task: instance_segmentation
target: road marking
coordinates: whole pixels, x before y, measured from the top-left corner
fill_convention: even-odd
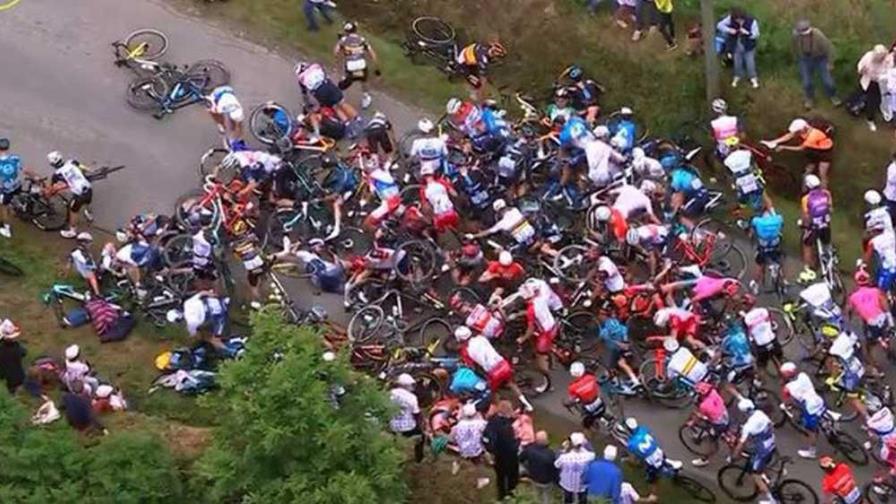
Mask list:
[[[0,4],[0,11],[3,11],[11,8],[18,4],[21,0],[10,0],[3,4]]]

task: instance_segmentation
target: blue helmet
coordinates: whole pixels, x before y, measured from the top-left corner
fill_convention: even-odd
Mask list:
[[[582,68],[576,65],[571,65],[568,70],[568,74],[571,79],[575,81],[581,80],[583,76],[583,72]]]

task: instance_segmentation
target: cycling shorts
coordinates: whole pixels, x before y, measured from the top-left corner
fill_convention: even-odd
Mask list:
[[[726,378],[728,382],[737,385],[748,381],[752,381],[754,377],[754,368],[752,364],[746,366],[736,367],[730,370]]]
[[[855,398],[859,396],[859,390],[861,387],[862,379],[863,378],[852,373],[847,372],[842,375],[839,383],[840,385],[846,393],[847,397],[851,398]]]
[[[887,443],[882,441],[879,454],[881,459],[889,467],[891,475],[892,474],[896,473],[896,449],[890,448]]]
[[[755,256],[755,261],[757,265],[763,265],[771,263],[781,263],[781,251],[780,246],[770,247],[760,247],[757,248]]]
[[[374,153],[379,153],[381,149],[384,154],[391,154],[393,151],[393,146],[387,130],[384,127],[366,131],[365,138],[369,149]]]
[[[513,369],[510,363],[506,359],[502,359],[499,363],[492,368],[487,374],[487,381],[490,388],[493,392],[497,391],[505,384],[511,381],[513,377]]]
[[[774,452],[773,450],[763,450],[752,454],[749,461],[749,471],[754,474],[759,474],[764,472],[766,468],[773,458]]]
[[[377,227],[388,217],[397,211],[402,206],[400,195],[396,194],[381,201],[381,204],[375,209],[371,213],[368,218],[370,221],[373,227]]]
[[[896,281],[896,270],[890,270],[881,268],[877,271],[876,278],[876,283],[877,287],[886,292],[891,290],[893,286]]]
[[[803,244],[808,245],[813,245],[818,238],[823,244],[827,245],[831,243],[831,231],[829,226],[821,228],[808,228],[804,229],[802,239],[803,237]]]
[[[467,64],[460,65],[460,70],[463,75],[469,84],[475,89],[479,89],[483,86],[482,80],[480,74],[480,69],[478,64],[469,65]]]
[[[615,369],[620,359],[625,359],[629,361],[633,358],[633,354],[631,349],[627,349],[623,350],[618,347],[613,347],[609,352],[608,356],[607,365],[610,369]]]
[[[686,217],[697,217],[703,214],[706,206],[710,199],[708,191],[701,190],[687,200],[687,201],[681,208],[681,214]]]
[[[73,193],[72,198],[69,202],[69,210],[72,212],[77,212],[81,210],[85,205],[89,205],[92,201],[92,189],[87,189],[84,193],[79,195]]]
[[[449,230],[456,230],[459,223],[459,218],[456,211],[453,210],[439,215],[434,215],[433,222],[434,227],[437,233],[442,233]]]
[[[804,410],[801,413],[800,421],[802,428],[808,431],[812,432],[816,432],[819,426],[820,420],[824,412],[825,411],[820,412],[816,414],[810,414]]]
[[[763,369],[767,367],[769,361],[773,358],[778,359],[778,361],[783,361],[783,352],[780,344],[777,339],[777,338],[768,344],[763,346],[756,346],[755,353],[757,366],[761,369]]]
[[[554,341],[559,332],[559,323],[555,324],[554,328],[548,331],[537,330],[535,336],[535,351],[539,354],[550,354],[552,351]]]
[[[333,82],[328,79],[311,92],[317,102],[322,106],[327,107],[333,107],[339,104],[343,101],[343,92]]]
[[[828,163],[832,162],[833,156],[833,148],[824,150],[808,148],[805,150],[807,158],[810,162],[815,163]]]
[[[13,197],[21,192],[21,187],[17,188],[7,192],[0,191],[0,205],[5,206],[9,205],[12,201]]]

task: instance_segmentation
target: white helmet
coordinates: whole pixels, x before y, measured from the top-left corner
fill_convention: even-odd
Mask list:
[[[664,350],[670,353],[675,353],[680,347],[680,345],[675,337],[667,337],[663,343]]]
[[[604,125],[599,125],[594,128],[593,132],[596,138],[605,138],[609,136],[610,132],[608,127]]]
[[[779,373],[782,375],[790,375],[795,374],[797,370],[797,366],[792,362],[789,361],[782,364],[779,369]]]
[[[418,121],[417,126],[418,130],[425,134],[429,133],[433,130],[434,126],[432,122],[427,118],[423,118]]]
[[[637,429],[639,425],[637,420],[633,417],[629,417],[625,419],[625,425],[628,429],[633,430]]]
[[[80,232],[76,237],[76,241],[81,242],[92,242],[93,238],[91,234],[87,232]]]
[[[410,375],[406,373],[401,373],[396,380],[396,384],[407,387],[412,386],[416,383],[415,379]]]
[[[805,177],[804,181],[806,188],[811,190],[820,187],[821,181],[819,177],[813,174],[810,174]]]
[[[793,120],[790,124],[788,128],[789,133],[794,134],[804,130],[809,127],[808,121],[798,118]]]
[[[570,436],[570,442],[572,446],[577,447],[581,446],[585,444],[586,438],[584,434],[580,432],[573,432]]]
[[[50,165],[54,167],[60,167],[64,162],[62,155],[57,151],[53,151],[47,154],[47,159]]]
[[[492,208],[494,212],[498,212],[502,210],[507,207],[507,203],[504,199],[498,198],[492,204]]]
[[[873,189],[865,192],[864,197],[865,202],[870,205],[875,206],[881,204],[881,196],[879,192]]]
[[[66,348],[64,353],[67,360],[73,360],[77,359],[80,353],[80,347],[76,344],[72,344]]]
[[[633,114],[633,110],[629,107],[622,107],[619,111],[620,114],[623,115],[631,115]]]
[[[574,378],[579,378],[585,374],[585,367],[583,363],[577,361],[570,364],[570,375]]]
[[[664,309],[660,309],[654,314],[653,321],[656,326],[661,328],[666,326],[668,322],[670,315],[668,310]]]
[[[642,147],[636,147],[632,149],[632,154],[633,160],[636,164],[637,163],[644,159],[646,156],[646,154]]]
[[[620,136],[616,136],[611,139],[610,144],[613,147],[617,149],[621,149],[625,147],[626,143],[626,139]]]
[[[220,163],[221,167],[227,170],[239,170],[242,166],[239,156],[236,152],[231,152],[224,157]]]
[[[502,250],[499,254],[498,261],[500,265],[506,267],[510,266],[513,262],[513,258],[512,253],[506,250]]]
[[[471,418],[475,416],[477,412],[475,404],[471,403],[465,403],[461,409],[461,416],[465,418]]]
[[[472,336],[472,332],[470,328],[464,325],[457,327],[454,332],[454,335],[457,340],[462,342],[468,340]]]
[[[609,221],[612,215],[612,212],[609,206],[603,205],[598,207],[595,211],[595,215],[596,219],[600,222],[605,222]]]
[[[744,172],[750,169],[752,165],[752,155],[751,151],[744,149],[739,149],[732,152],[727,156],[725,158],[723,163],[730,171],[737,174],[738,173]]]
[[[107,398],[113,394],[114,388],[110,385],[104,384],[98,386],[96,390],[96,396],[99,398]]]
[[[446,104],[446,112],[452,115],[458,112],[462,105],[462,101],[457,98],[451,98]]]
[[[738,401],[737,406],[739,411],[743,413],[749,413],[755,409],[755,405],[751,399],[743,398]]]
[[[712,111],[716,113],[721,114],[726,112],[728,106],[726,101],[722,98],[718,98],[713,100],[711,105]]]

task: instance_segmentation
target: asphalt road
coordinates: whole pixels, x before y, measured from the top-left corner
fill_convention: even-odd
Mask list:
[[[26,165],[40,172],[48,172],[45,154],[53,149],[91,164],[127,164],[127,169],[96,185],[94,207],[100,228],[114,229],[135,213],[150,211],[169,213],[177,196],[199,185],[198,160],[203,151],[220,142],[208,116],[199,106],[184,109],[161,121],[128,108],[123,95],[131,74],[113,66],[110,43],[140,27],[156,27],[169,35],[171,46],[165,59],[180,63],[209,58],[220,59],[233,71],[233,84],[244,104],[250,107],[271,98],[297,110],[300,98],[292,75],[293,61],[222,30],[177,12],[162,3],[146,0],[23,0],[16,7],[0,12],[0,96],[0,132],[12,140],[13,150],[23,156]],[[685,413],[631,401],[625,409],[653,428],[671,456],[690,461],[676,437]],[[374,108],[384,111],[402,131],[414,125],[422,112],[376,92]],[[553,415],[568,416],[561,405],[567,380],[565,371],[557,370],[554,392],[536,401],[537,408]],[[298,285],[295,292],[300,304],[322,303],[335,318],[343,316],[340,300],[333,297],[313,297]],[[801,461],[789,470],[792,475],[817,486],[821,474],[814,462]],[[794,455],[800,443],[793,431],[783,428],[778,437],[782,453]],[[718,461],[700,472],[714,482]],[[870,479],[870,468],[859,471],[864,480]]]

